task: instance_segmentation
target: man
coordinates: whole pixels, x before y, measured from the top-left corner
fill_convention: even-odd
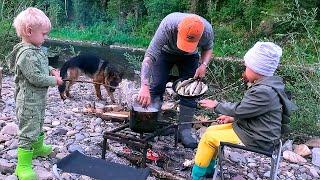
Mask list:
[[[141,88],[139,92],[138,101],[145,107],[147,106],[156,99],[160,99],[162,101],[165,88],[171,68],[175,65],[178,67],[180,78],[187,78],[192,77],[197,78],[201,78],[205,77],[206,69],[211,59],[214,35],[211,24],[206,20],[198,15],[192,14],[175,12],[168,15],[163,19],[158,28],[145,54],[141,70]],[[195,113],[196,107],[195,99],[189,99],[181,98],[180,103],[180,107],[179,122],[191,122]],[[192,124],[188,125],[179,126],[179,137],[185,147],[192,148],[197,148],[197,142],[191,135],[191,130]],[[198,50],[198,46],[201,51],[201,55],[199,58]]]

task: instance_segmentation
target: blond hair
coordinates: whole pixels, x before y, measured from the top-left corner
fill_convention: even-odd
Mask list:
[[[33,7],[30,7],[25,10],[19,13],[14,20],[13,25],[15,27],[17,35],[20,37],[23,36],[25,36],[28,28],[37,27],[41,27],[51,29],[51,23],[49,19],[45,14],[44,12],[38,9]]]

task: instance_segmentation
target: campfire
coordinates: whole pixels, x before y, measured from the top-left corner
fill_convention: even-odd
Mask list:
[[[167,107],[173,107],[172,103],[164,104],[161,114],[161,120],[157,121],[155,130],[153,131],[148,130],[145,132],[138,129],[131,129],[129,120],[130,118],[130,112],[128,108],[118,105],[103,105],[95,103],[92,103],[85,106],[83,110],[84,114],[90,114],[99,117],[106,121],[117,122],[121,124],[112,130],[104,132],[103,139],[104,137],[102,148],[102,159],[105,159],[106,150],[110,150],[110,144],[117,142],[123,144],[122,151],[117,153],[118,156],[125,158],[135,165],[141,167],[149,166],[158,177],[180,179],[187,176],[189,172],[184,170],[188,169],[193,165],[192,160],[195,153],[190,149],[185,149],[181,146],[178,146],[178,140],[177,131],[178,125],[175,121],[175,111]],[[174,128],[174,133],[169,136],[162,136],[162,134],[170,128]]]
[[[116,142],[123,144],[122,151],[116,153],[118,156],[123,157],[130,161],[133,164],[139,167],[149,167],[153,170],[152,172],[158,177],[174,179],[181,179],[189,176],[191,167],[193,166],[194,151],[190,149],[186,149],[182,146],[178,144],[178,128],[179,124],[175,120],[177,103],[172,102],[165,102],[162,106],[161,114],[158,114],[160,120],[151,123],[157,128],[149,129],[144,127],[144,129],[136,125],[131,125],[133,124],[132,120],[140,116],[135,113],[138,113],[125,107],[118,105],[104,105],[93,103],[86,105],[83,111],[84,113],[93,115],[99,117],[104,120],[119,123],[119,126],[111,130],[104,132],[103,137],[104,139],[102,145],[102,159],[105,159],[106,150],[113,150],[109,146]],[[193,122],[191,123],[193,124],[213,123],[207,119],[199,121]],[[169,129],[173,129],[175,132],[168,136],[162,136]]]

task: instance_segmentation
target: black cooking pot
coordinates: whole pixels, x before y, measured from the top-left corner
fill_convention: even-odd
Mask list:
[[[133,106],[131,109],[130,113],[130,117],[129,121],[130,129],[135,132],[140,133],[149,133],[154,132],[157,128],[158,121],[159,111],[158,109],[149,107],[150,108],[144,108],[140,106]]]

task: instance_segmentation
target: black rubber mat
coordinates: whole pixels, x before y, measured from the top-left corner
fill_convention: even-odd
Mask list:
[[[65,172],[74,173],[88,176],[96,179],[105,180],[124,180],[128,179],[133,180],[146,180],[150,172],[149,168],[142,169],[138,169],[133,167],[128,166],[112,162],[109,162],[102,159],[87,156],[77,151],[75,151],[62,159],[57,163],[57,167]]]

